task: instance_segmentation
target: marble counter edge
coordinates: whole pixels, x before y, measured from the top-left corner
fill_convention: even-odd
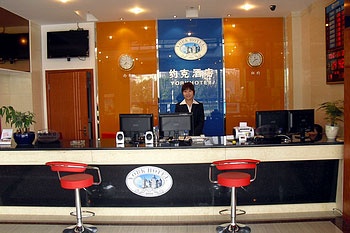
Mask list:
[[[171,148],[162,148],[126,150],[105,149],[101,150],[88,150],[90,149],[79,150],[0,150],[0,165],[42,165],[49,161],[56,160],[82,162],[92,164],[101,165],[105,164],[112,165],[143,164],[181,164],[210,163],[216,160],[238,158],[251,158],[258,159],[262,161],[282,161],[305,160],[321,160],[336,159],[343,160],[344,148],[343,144],[327,145],[281,146],[255,147],[212,147],[175,149]]]

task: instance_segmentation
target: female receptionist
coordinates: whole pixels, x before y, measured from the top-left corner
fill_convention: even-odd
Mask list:
[[[175,112],[181,112],[185,113],[190,112],[193,114],[194,130],[193,134],[194,136],[198,136],[202,134],[203,129],[204,125],[204,109],[203,104],[199,102],[194,99],[195,91],[194,86],[191,82],[187,82],[182,85],[182,92],[184,99],[184,100],[179,103],[176,104],[175,108]]]

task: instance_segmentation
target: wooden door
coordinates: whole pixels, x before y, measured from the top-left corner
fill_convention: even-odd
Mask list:
[[[350,80],[346,77],[344,80],[344,141],[344,162],[343,166],[344,170],[342,176],[343,174],[343,217],[346,222],[350,224],[350,194],[349,196],[350,190],[350,125],[349,127],[350,121]],[[350,27],[347,27],[344,31],[344,49],[345,55],[344,59],[345,63],[344,76],[349,77],[350,73]],[[346,17],[350,16],[350,0],[346,0],[345,3],[345,13]]]
[[[46,78],[47,101],[48,117],[48,126],[50,130],[60,131],[62,139],[66,140],[81,139],[89,140],[90,139],[94,139],[94,119],[92,99],[93,94],[92,81],[92,70],[65,70],[63,71],[46,71]]]

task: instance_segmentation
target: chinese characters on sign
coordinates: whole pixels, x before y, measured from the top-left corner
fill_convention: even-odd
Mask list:
[[[344,9],[344,0],[339,0],[330,5],[326,9],[326,50],[327,80],[326,80],[328,84],[333,83],[343,83],[344,79],[344,28],[345,24]]]
[[[170,82],[172,86],[177,85],[175,86],[181,85],[185,82],[191,81],[196,85],[207,85],[205,86],[211,85],[215,85],[216,83],[216,79],[214,79],[214,71],[215,70],[208,68],[203,70],[201,69],[193,69],[192,71],[187,69],[183,69],[179,70],[171,69],[169,73]]]

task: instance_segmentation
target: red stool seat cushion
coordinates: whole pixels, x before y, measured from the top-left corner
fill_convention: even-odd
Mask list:
[[[224,172],[219,174],[218,174],[217,178],[218,184],[219,184],[226,187],[240,187],[249,185],[251,183],[250,181],[251,177],[250,174],[242,172]]]
[[[94,181],[93,180],[93,176],[89,174],[86,174],[82,173],[80,174],[75,174],[63,176],[60,181],[61,183],[61,187],[65,189],[74,189],[79,188],[77,189],[86,188],[92,186]]]

